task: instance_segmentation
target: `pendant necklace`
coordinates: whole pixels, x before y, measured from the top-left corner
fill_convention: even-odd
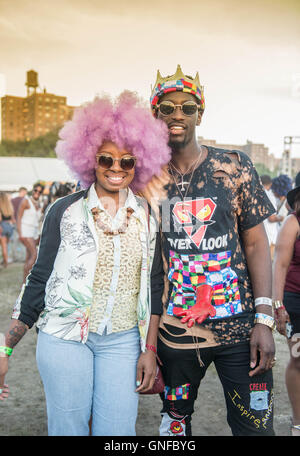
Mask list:
[[[170,165],[169,169],[172,175],[175,184],[183,200],[185,199],[189,189],[191,182],[193,178],[194,172],[202,156],[203,150],[200,144],[200,152],[198,157],[197,158],[185,173],[181,173],[170,161]],[[192,167],[193,167],[191,177],[189,181],[187,182],[184,181],[184,176],[189,173]],[[174,168],[176,172],[180,175],[182,181],[178,183],[175,177],[172,167]],[[187,187],[183,195],[184,188],[185,184]]]

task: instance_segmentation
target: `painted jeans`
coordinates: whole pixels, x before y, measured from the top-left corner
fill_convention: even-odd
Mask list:
[[[222,384],[227,408],[227,420],[233,435],[238,436],[273,435],[273,406],[274,400],[272,371],[270,370],[260,376],[249,377],[250,355],[249,343],[243,343],[229,346],[204,348],[199,351],[204,367],[200,366],[195,350],[175,350],[166,346],[159,339],[158,346],[158,354],[163,364],[162,370],[166,386],[164,393],[160,395],[163,402],[160,436],[192,435],[191,424],[191,419],[200,383],[204,376],[209,365],[214,362],[219,377]]]

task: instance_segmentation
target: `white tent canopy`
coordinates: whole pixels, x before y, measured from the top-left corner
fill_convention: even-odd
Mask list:
[[[68,182],[75,182],[64,162],[55,158],[20,157],[0,157],[0,191],[6,191],[13,192],[18,190],[22,186],[26,187],[30,192],[34,183],[38,181],[53,182],[53,181]]]

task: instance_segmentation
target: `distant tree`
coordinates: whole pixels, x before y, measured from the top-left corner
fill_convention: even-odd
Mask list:
[[[58,133],[59,129],[56,129],[43,136],[38,137],[29,141],[3,141],[0,145],[0,156],[9,156],[38,157],[48,157],[46,158],[56,157],[55,150],[56,143],[58,139]]]
[[[268,175],[272,178],[276,177],[278,173],[278,169],[276,168],[272,171],[263,164],[261,163],[255,163],[254,165],[258,174],[261,176],[262,175]]]

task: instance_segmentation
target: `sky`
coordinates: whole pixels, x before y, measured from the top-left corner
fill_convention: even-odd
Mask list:
[[[0,0],[0,95],[26,96],[25,80],[27,71],[32,69],[38,72],[40,86],[49,92],[67,97],[68,105],[78,106],[105,92],[115,97],[125,89],[136,91],[147,103],[158,68],[163,76],[174,74],[177,64],[181,65],[184,73],[194,76],[198,72],[205,91],[206,107],[201,124],[197,129],[197,135],[223,143],[242,145],[248,140],[258,143],[264,143],[276,157],[281,157],[284,136],[300,136],[300,0],[191,0],[186,2],[175,0],[114,0],[111,4],[106,0]],[[291,155],[300,157],[300,146],[293,146]]]

